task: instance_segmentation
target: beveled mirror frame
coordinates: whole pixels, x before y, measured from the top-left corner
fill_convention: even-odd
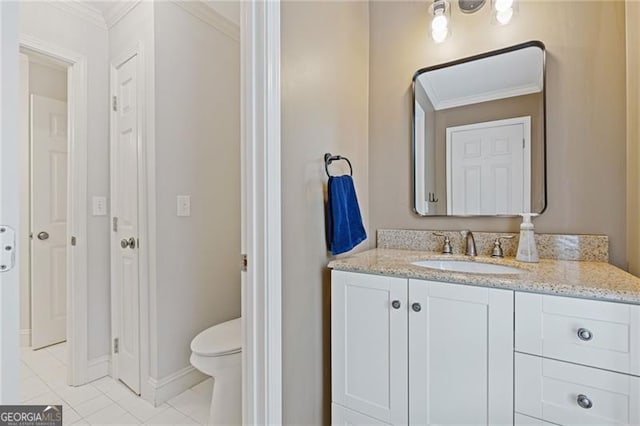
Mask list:
[[[542,174],[543,178],[542,189],[543,193],[541,198],[543,203],[542,208],[534,213],[543,214],[546,210],[548,205],[547,160],[547,97],[546,93],[547,89],[546,70],[546,47],[542,41],[534,40],[507,47],[467,57],[444,63],[419,69],[414,74],[412,80],[411,114],[412,170],[412,210],[415,215],[426,218],[433,217],[443,218],[444,217],[472,217],[476,218],[489,217],[501,217],[508,218],[519,217],[515,215],[436,215],[422,214],[416,210],[416,198],[418,194],[416,192],[416,137],[415,120],[416,110],[415,106],[416,100],[416,81],[419,76],[424,73],[496,56],[531,47],[536,47],[541,49],[542,53],[542,68],[543,74],[542,79],[543,83],[542,96],[542,127],[541,131],[542,141]]]

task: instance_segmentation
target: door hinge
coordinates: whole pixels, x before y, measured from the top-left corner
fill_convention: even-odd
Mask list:
[[[113,351],[115,354],[119,353],[119,338],[114,338],[113,345]]]
[[[112,107],[113,111],[117,111],[117,96],[114,95],[112,98]]]
[[[76,246],[77,242],[77,240],[75,236],[72,236],[71,239],[71,246]]]
[[[118,218],[113,216],[112,223],[113,232],[117,232],[118,230]]]
[[[246,254],[242,254],[241,257],[241,270],[242,272],[246,272],[248,268],[248,258]]]
[[[16,250],[15,247],[16,246],[15,233],[14,229],[6,225],[0,225],[0,272],[7,272],[13,269],[15,265]]]

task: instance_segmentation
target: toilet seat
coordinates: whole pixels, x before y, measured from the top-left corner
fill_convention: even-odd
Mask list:
[[[241,318],[237,318],[232,320],[213,326],[199,333],[191,342],[191,349],[194,354],[205,357],[214,357],[228,355],[240,352],[242,347],[241,330]]]

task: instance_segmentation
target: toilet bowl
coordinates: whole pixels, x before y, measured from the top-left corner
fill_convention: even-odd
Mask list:
[[[211,405],[209,417],[209,425],[238,425],[242,424],[241,387],[242,376],[241,371],[241,317],[236,319],[213,326],[201,332],[192,340],[191,345],[192,354],[190,358],[191,364],[201,372],[212,377],[214,381]]]

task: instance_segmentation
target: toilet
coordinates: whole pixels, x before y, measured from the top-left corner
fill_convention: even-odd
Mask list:
[[[241,384],[242,380],[241,365],[241,352],[242,348],[241,335],[241,317],[213,326],[201,332],[192,340],[191,345],[192,354],[190,358],[191,364],[198,370],[214,379],[213,390],[209,418],[209,425],[242,425]]]

